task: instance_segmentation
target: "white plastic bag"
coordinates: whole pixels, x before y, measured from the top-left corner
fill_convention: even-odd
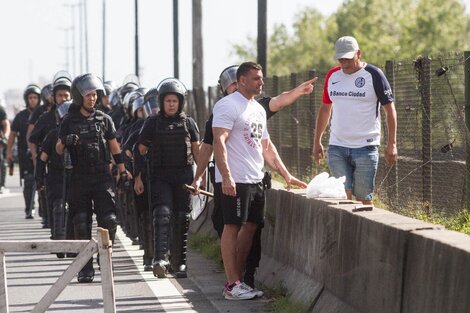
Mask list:
[[[346,199],[347,197],[344,186],[345,176],[339,177],[341,178],[329,177],[329,173],[323,172],[313,178],[307,186],[306,195],[307,198],[327,198]]]

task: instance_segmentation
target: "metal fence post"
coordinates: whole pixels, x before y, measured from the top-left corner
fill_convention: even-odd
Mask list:
[[[314,140],[314,136],[316,120],[316,103],[315,90],[319,87],[320,87],[320,95],[321,93],[321,86],[316,86],[315,87],[313,91],[308,97],[308,106],[310,114],[310,122],[309,127],[310,141],[311,142],[307,143],[311,145],[311,150],[309,154],[310,156],[309,161],[310,167],[311,169],[309,173],[305,173],[308,175],[313,175],[315,167],[314,168],[313,150]],[[314,70],[309,70],[308,73],[308,79],[310,79],[316,76],[316,71]]]
[[[275,146],[277,147],[279,155],[280,155],[282,159],[283,154],[282,141],[282,120],[280,114],[278,114],[277,118],[278,124],[276,128],[276,135],[278,142],[275,142]],[[274,93],[272,96],[275,96],[279,94],[279,77],[275,75],[272,78],[272,89]]]
[[[292,147],[294,156],[295,168],[295,175],[299,178],[301,169],[300,164],[301,164],[300,159],[299,135],[299,129],[300,125],[299,120],[298,107],[295,103],[291,107],[292,117],[296,126],[292,128]],[[290,78],[290,82],[291,90],[297,86],[297,73],[292,73]]]
[[[432,144],[431,146],[432,138],[432,133],[431,112],[432,107],[431,102],[431,61],[429,57],[423,57],[418,60],[419,68],[419,86],[422,110],[422,173],[423,195],[423,203],[426,209],[427,207],[429,214],[432,207]]]
[[[465,95],[465,120],[467,128],[470,130],[470,51],[464,51],[464,73]],[[466,184],[466,190],[465,199],[466,208],[469,209],[470,207],[470,151],[469,138],[466,138],[466,174],[465,178]]]
[[[391,169],[389,174],[387,178],[388,183],[386,187],[386,192],[389,202],[395,205],[399,202],[398,181],[398,160],[395,165]],[[391,60],[387,60],[385,67],[385,73],[388,80],[391,86],[393,92],[395,92],[395,74],[394,67],[395,63]],[[383,138],[387,138],[384,135]],[[393,187],[391,188],[387,186]],[[393,203],[392,201],[393,198]]]

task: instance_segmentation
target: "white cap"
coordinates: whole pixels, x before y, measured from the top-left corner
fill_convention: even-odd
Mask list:
[[[335,58],[338,59],[344,58],[345,59],[352,59],[359,49],[359,46],[355,38],[350,36],[346,36],[339,38],[336,42],[335,46],[336,52]]]

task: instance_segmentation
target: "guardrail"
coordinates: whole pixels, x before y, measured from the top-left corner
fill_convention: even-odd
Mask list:
[[[99,256],[104,309],[104,313],[115,313],[116,311],[114,286],[112,268],[112,244],[109,238],[108,230],[98,227],[97,232],[98,234],[97,239],[85,240],[38,240],[34,241],[10,240],[0,241],[0,312],[8,313],[8,298],[5,253],[14,252],[55,253],[79,253],[75,259],[36,305],[31,312],[34,313],[44,313],[57,298],[63,290],[94,254],[98,252]]]

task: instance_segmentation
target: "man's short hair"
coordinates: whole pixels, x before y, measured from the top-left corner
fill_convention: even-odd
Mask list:
[[[245,62],[240,65],[237,71],[237,81],[240,81],[240,77],[243,76],[245,76],[251,69],[262,71],[262,66],[254,62],[250,61],[246,62]]]

